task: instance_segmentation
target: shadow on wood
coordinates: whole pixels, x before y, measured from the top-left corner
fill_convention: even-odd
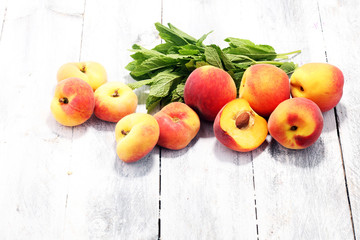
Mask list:
[[[314,144],[307,148],[302,150],[296,150],[288,149],[282,146],[273,139],[271,138],[269,151],[274,160],[278,161],[285,164],[290,164],[298,167],[305,168],[313,168],[319,165],[325,158],[325,154],[324,143],[321,136]]]

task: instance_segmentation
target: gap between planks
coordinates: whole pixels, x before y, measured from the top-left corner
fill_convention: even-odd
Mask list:
[[[158,225],[158,240],[161,240],[161,157],[162,149],[163,148],[159,147],[159,206]],[[161,0],[161,4],[160,19],[160,23],[163,24],[163,0]],[[163,43],[163,41],[161,38],[161,43]]]
[[[339,122],[339,118],[337,112],[336,105],[334,108],[334,112],[336,128],[340,153],[344,177],[345,186],[347,197],[348,204],[350,215],[350,217],[354,239],[355,240],[356,240],[355,228],[353,218],[352,209],[347,180],[345,162],[344,163],[343,151],[340,133],[339,128],[340,123]],[[318,13],[319,17],[321,31],[323,39],[324,49],[325,47],[325,53],[324,51],[326,63],[328,63],[328,57],[326,49],[326,43],[324,35],[323,25],[321,15],[320,9],[319,2],[317,2]]]
[[[6,5],[4,12],[2,24],[0,32],[0,43],[2,38],[2,37],[5,24],[6,17],[7,11],[7,7]]]

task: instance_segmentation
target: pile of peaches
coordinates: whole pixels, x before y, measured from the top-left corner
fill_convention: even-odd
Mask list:
[[[156,145],[169,149],[178,150],[186,147],[197,134],[200,128],[200,119],[212,122],[215,136],[223,145],[235,151],[246,152],[254,150],[264,142],[269,132],[272,137],[283,146],[290,149],[304,149],[315,143],[321,134],[323,127],[323,117],[322,113],[335,107],[342,97],[344,80],[341,70],[335,66],[325,63],[307,63],[297,68],[290,78],[282,69],[268,64],[257,64],[250,67],[244,73],[238,93],[234,82],[230,75],[222,69],[211,66],[203,66],[193,71],[189,76],[185,84],[184,93],[184,103],[174,102],[167,105],[153,115],[136,112],[138,102],[137,95],[126,84],[119,82],[108,82],[106,72],[103,66],[95,62],[66,63],[58,70],[57,77],[58,83],[55,90],[55,95],[51,103],[51,110],[54,117],[60,124],[67,126],[74,126],[82,124],[90,118],[93,114],[101,120],[117,123],[115,128],[116,150],[118,157],[125,162],[135,162],[147,155]]]

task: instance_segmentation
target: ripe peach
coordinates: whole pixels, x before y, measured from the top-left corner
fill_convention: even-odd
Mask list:
[[[200,128],[200,121],[198,116],[190,107],[183,103],[178,102],[174,102],[167,105],[154,115],[154,116],[158,123],[160,128],[160,134],[159,139],[157,144],[163,147],[174,150],[178,150],[186,147],[190,142],[194,138],[198,132]]]
[[[261,145],[265,140],[268,132],[266,120],[253,111],[248,102],[244,99],[235,99],[226,104],[218,113],[213,126],[215,137],[225,146],[233,150],[241,152],[247,152],[255,149]]]
[[[61,66],[58,71],[57,74],[57,78],[58,82],[71,77],[76,77],[81,79],[89,83],[93,90],[94,91],[100,86],[106,82],[107,82],[107,76],[106,72],[104,68],[100,63],[94,62],[89,61],[87,62],[75,62],[67,63]]]
[[[280,103],[270,116],[268,122],[268,128],[271,136],[284,147],[292,149],[303,149],[308,147],[315,143],[321,134],[323,127],[323,117],[319,107],[312,101],[308,99],[298,97],[300,98],[292,98]]]
[[[96,117],[105,121],[117,122],[123,117],[136,111],[138,101],[137,96],[132,90],[132,89],[125,84],[120,82],[108,82],[97,88],[94,93],[95,97],[95,108],[94,113]]]
[[[236,87],[234,82],[230,75],[222,69],[211,66],[202,66],[193,71],[189,76],[185,84],[184,93],[184,97],[185,103],[199,113],[199,116],[204,119],[209,121],[213,121],[221,108],[227,103],[232,100],[236,98]]]
[[[158,123],[154,117],[148,114],[142,113],[133,113],[124,117],[116,124],[115,131],[115,135],[117,143],[116,151],[118,156],[122,161],[127,162],[135,162],[139,160],[148,154],[154,147],[158,141],[159,136],[160,132]]]
[[[239,97],[246,99],[249,103],[252,109],[258,114],[264,117],[268,117],[277,106],[283,101],[290,98],[290,90],[289,79],[286,73],[281,69],[273,65],[267,64],[255,64],[247,69],[244,73],[241,83],[239,91]]]
[[[93,90],[90,85],[81,79],[77,78],[68,78],[58,83],[55,90],[55,95],[51,103],[51,111],[55,119],[61,124],[67,126],[74,126],[82,124],[90,118],[94,110],[95,103]]]
[[[293,97],[304,97],[309,99],[315,102],[320,108],[322,112],[328,111],[337,105],[341,98],[343,92],[344,78],[343,74],[341,70],[335,66],[325,63],[307,63],[296,69],[292,75],[290,81],[291,89],[291,93]]]

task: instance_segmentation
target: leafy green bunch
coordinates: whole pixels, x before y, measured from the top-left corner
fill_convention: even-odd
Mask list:
[[[146,100],[146,108],[149,112],[160,103],[165,105],[176,101],[183,102],[184,88],[186,80],[192,71],[204,65],[211,65],[222,69],[228,72],[232,77],[238,90],[244,71],[252,65],[263,63],[274,65],[282,69],[288,74],[292,73],[295,70],[296,66],[293,62],[283,61],[289,58],[289,55],[300,53],[300,50],[288,53],[278,54],[275,52],[274,48],[268,45],[257,45],[248,40],[229,37],[224,40],[230,45],[223,49],[214,44],[206,45],[203,42],[211,32],[208,33],[197,39],[182,31],[169,23],[167,27],[159,23],[154,23],[159,35],[165,42],[156,46],[150,50],[136,44],[132,45],[132,50],[133,54],[131,56],[134,60],[127,65],[126,69],[130,71],[130,75],[138,82],[128,84],[133,90],[144,85],[150,85],[150,90]]]

